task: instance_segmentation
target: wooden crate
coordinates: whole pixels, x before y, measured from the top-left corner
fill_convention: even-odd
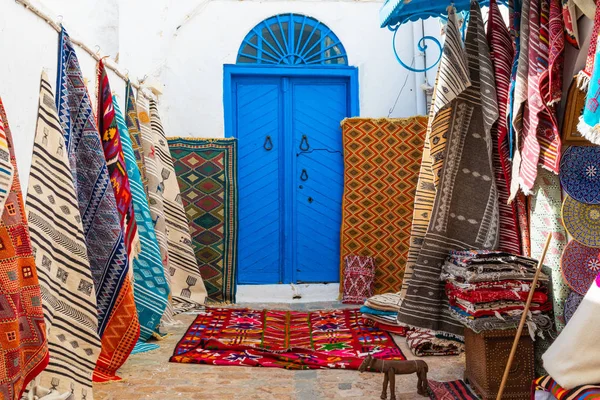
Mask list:
[[[515,335],[517,330],[503,330],[487,331],[477,334],[469,329],[465,329],[465,343],[466,365],[465,377],[474,389],[482,396],[483,400],[496,399],[499,388]],[[534,345],[526,329],[524,328],[514,359],[503,395],[503,399],[521,399],[526,400],[530,399],[531,384],[534,378]]]

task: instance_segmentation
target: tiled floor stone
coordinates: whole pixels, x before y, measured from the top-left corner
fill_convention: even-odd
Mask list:
[[[180,315],[175,318],[182,324],[167,328],[169,336],[157,343],[161,348],[151,352],[132,355],[118,373],[124,381],[94,385],[94,400],[169,400],[173,399],[192,400],[200,399],[229,400],[266,400],[379,399],[382,387],[383,375],[376,373],[362,373],[346,370],[321,370],[293,371],[271,368],[218,366],[171,363],[167,362],[176,345],[194,319],[194,315]],[[429,366],[429,378],[441,381],[461,379],[464,371],[464,356],[454,357],[423,357]],[[305,310],[344,308],[349,307],[338,303],[305,303],[301,304],[240,304],[235,307]],[[396,377],[396,392],[398,400],[424,399],[416,393],[417,378],[415,374]],[[398,338],[397,342],[408,359],[414,359],[403,338]]]

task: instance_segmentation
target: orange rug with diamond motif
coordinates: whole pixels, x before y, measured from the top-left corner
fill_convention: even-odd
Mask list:
[[[400,291],[409,245],[415,191],[418,178],[427,123],[427,116],[418,116],[404,119],[380,119],[352,118],[344,120],[342,124],[344,155],[344,178],[343,213],[341,233],[341,280],[343,280],[343,259],[350,254],[374,257],[376,267],[375,294]]]

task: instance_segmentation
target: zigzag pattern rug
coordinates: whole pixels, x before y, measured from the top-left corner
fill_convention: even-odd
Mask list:
[[[389,334],[374,327],[364,325],[361,321],[361,314],[358,309],[330,310],[308,312],[222,308],[207,308],[206,312],[201,312],[176,347],[170,362],[221,365],[272,367],[290,369],[315,369],[326,368],[357,369],[368,353],[372,353],[375,358],[387,360],[402,360],[406,359]]]
[[[27,217],[29,224],[31,240],[40,279],[44,313],[51,356],[47,369],[38,376],[34,390],[35,395],[42,397],[41,393],[52,388],[57,395],[70,394],[73,400],[90,399],[92,394],[92,375],[100,350],[100,340],[98,334],[98,314],[96,306],[96,293],[90,267],[80,212],[64,140],[47,75],[43,72],[41,82],[38,117],[26,203]]]
[[[164,270],[147,199],[145,193],[132,142],[122,113],[114,96],[115,113],[118,129],[120,131],[125,163],[130,184],[134,210],[140,241],[140,253],[132,262],[134,282],[134,297],[140,325],[140,335],[138,343],[143,342],[158,334],[157,330],[166,306],[170,289],[164,275]]]
[[[374,257],[376,270],[375,283],[375,294],[400,291],[409,246],[414,198],[420,167],[427,123],[427,117],[421,116],[405,119],[376,119],[354,118],[347,119],[342,122],[342,129],[344,152],[344,179],[343,212],[341,234],[341,261],[349,254]],[[341,267],[343,280],[343,261]]]
[[[237,178],[236,157],[237,143],[235,139],[215,139],[169,138],[168,141],[181,193],[181,198],[187,217],[195,253],[210,300],[216,302],[235,302],[237,255]]]

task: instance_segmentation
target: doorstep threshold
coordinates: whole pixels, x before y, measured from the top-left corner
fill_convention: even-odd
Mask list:
[[[236,303],[291,303],[336,302],[339,297],[339,283],[328,283],[326,284],[279,284],[257,285],[238,285],[236,293]]]

